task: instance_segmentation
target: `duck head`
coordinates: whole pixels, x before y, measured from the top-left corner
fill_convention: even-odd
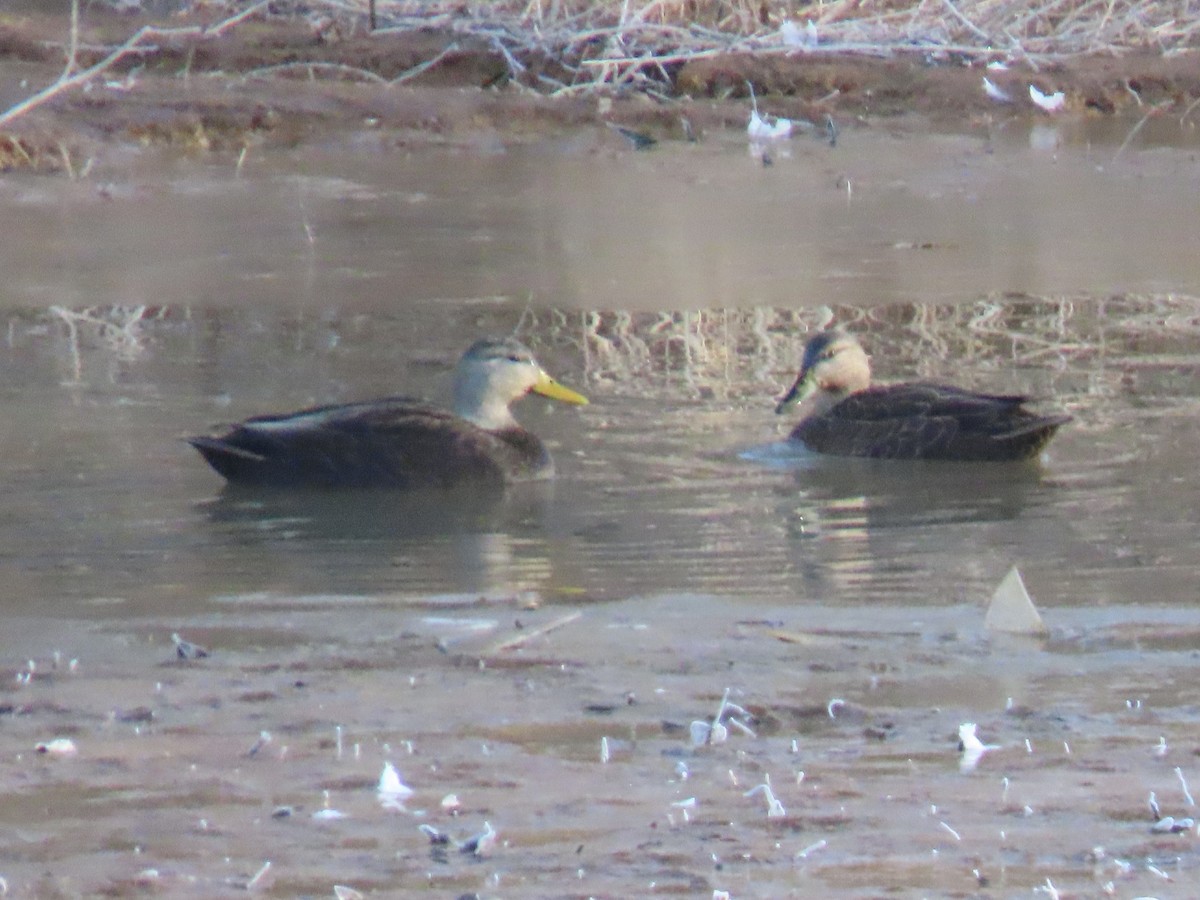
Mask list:
[[[457,414],[482,428],[494,431],[518,426],[509,407],[512,402],[530,392],[573,404],[584,404],[588,402],[584,396],[558,383],[538,363],[528,348],[513,338],[479,340],[465,352],[457,367],[454,391],[454,407]]]
[[[830,402],[836,402],[851,394],[866,389],[870,383],[870,364],[866,353],[853,335],[840,329],[832,329],[815,334],[806,344],[800,373],[792,387],[778,403],[776,409],[777,415],[815,394],[820,394]]]

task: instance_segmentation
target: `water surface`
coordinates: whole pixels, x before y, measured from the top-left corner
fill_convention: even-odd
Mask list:
[[[6,417],[0,452],[7,501],[0,522],[4,754],[0,875],[32,897],[133,890],[140,882],[196,897],[237,891],[270,859],[259,888],[326,897],[336,881],[372,891],[536,896],[609,895],[730,890],[737,896],[973,892],[983,877],[1007,896],[1052,881],[1088,893],[1117,878],[1134,893],[1162,888],[1146,859],[1183,876],[1194,869],[1189,838],[1148,836],[1147,791],[1187,814],[1173,766],[1187,767],[1195,717],[1195,462],[1200,334],[1200,267],[1193,246],[1196,166],[1186,150],[1030,140],[1027,135],[894,136],[861,130],[832,148],[802,139],[775,151],[767,168],[732,137],[638,153],[591,134],[521,147],[397,152],[383,135],[243,166],[133,156],[77,182],[11,178],[0,185],[0,208],[21,227],[0,251],[7,338],[0,361]],[[552,445],[560,478],[467,503],[391,495],[309,498],[228,493],[181,437],[246,415],[403,392],[446,399],[456,356],[479,335],[518,333],[555,375],[593,400],[580,410],[524,400],[517,414]],[[771,410],[794,374],[806,334],[834,320],[859,332],[882,379],[937,378],[992,391],[1027,392],[1075,417],[1035,466],[888,464],[815,458],[785,444],[789,422]],[[981,629],[988,596],[1017,564],[1053,630],[1048,642],[996,640]],[[723,746],[690,747],[687,723],[713,715],[727,686],[755,721]],[[466,837],[486,820],[502,831],[492,856],[430,856],[422,821]],[[1004,747],[978,778],[958,772],[955,735],[968,718]],[[383,812],[372,793],[383,759],[396,760],[419,793],[408,814]],[[743,791],[770,774],[790,814],[774,818]],[[175,662],[171,632],[211,645],[209,660]],[[81,747],[71,760],[36,756],[33,744],[63,734]],[[340,825],[310,818],[325,802],[350,814]],[[457,791],[465,804],[457,818],[439,800]],[[1100,842],[1117,848],[1098,861],[1084,858]],[[268,750],[245,756],[264,729]]]

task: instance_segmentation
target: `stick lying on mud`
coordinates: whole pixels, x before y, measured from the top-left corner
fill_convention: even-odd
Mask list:
[[[552,621],[536,629],[525,632],[518,636],[499,643],[488,649],[483,655],[489,656],[515,649],[535,639],[567,625],[582,617],[582,612],[576,611]]]
[[[163,28],[155,26],[144,26],[95,65],[76,73],[79,23],[79,0],[72,0],[71,23],[67,61],[63,72],[55,82],[36,94],[16,104],[0,115],[0,127],[5,125],[62,93],[86,83],[110,68],[123,58],[139,49],[145,40],[152,39],[191,37],[206,39],[216,37],[258,12],[268,8],[269,0],[263,0],[211,27],[191,26],[176,28]]]

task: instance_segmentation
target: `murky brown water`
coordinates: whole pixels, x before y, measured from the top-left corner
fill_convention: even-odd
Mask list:
[[[592,134],[508,152],[378,153],[378,137],[293,158],[250,159],[245,168],[129,158],[78,182],[9,178],[0,187],[11,236],[0,249],[8,340],[0,357],[3,389],[0,627],[0,870],[11,895],[331,896],[337,883],[377,896],[880,896],[1023,896],[1048,885],[1077,896],[1194,896],[1197,834],[1151,835],[1150,791],[1167,815],[1194,815],[1182,778],[1199,784],[1195,508],[1200,302],[1193,151],[1064,138],[1057,150],[1035,135],[896,137],[846,134],[837,150],[798,140],[765,169],[734,139],[635,154]],[[517,329],[554,373],[593,399],[579,411],[524,402],[522,420],[552,441],[561,479],[487,502],[436,507],[426,499],[229,496],[180,436],[256,412],[405,391],[445,397],[454,358],[477,335]],[[833,315],[862,333],[883,379],[928,375],[987,389],[1030,391],[1076,415],[1038,468],[884,465],[800,457],[779,445],[788,423],[771,414],[808,330]],[[1047,642],[994,639],[982,627],[986,599],[1011,565],[1019,565],[1053,632]],[[725,688],[753,721],[719,745],[692,747],[689,723],[714,716]],[[483,858],[428,843],[422,823],[464,840],[489,822],[499,841]],[[383,808],[374,789],[386,759],[416,792],[403,812]],[[960,773],[956,732],[968,720],[998,749]],[[172,631],[211,647],[207,660],[175,661]],[[35,743],[70,736],[77,756],[37,755]],[[784,814],[746,791],[769,779]],[[326,804],[347,818],[313,818]]]

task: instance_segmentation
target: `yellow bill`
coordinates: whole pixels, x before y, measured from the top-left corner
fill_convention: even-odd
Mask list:
[[[538,380],[530,390],[536,393],[549,398],[579,405],[585,405],[589,402],[586,397],[562,385],[543,371],[539,373]]]

